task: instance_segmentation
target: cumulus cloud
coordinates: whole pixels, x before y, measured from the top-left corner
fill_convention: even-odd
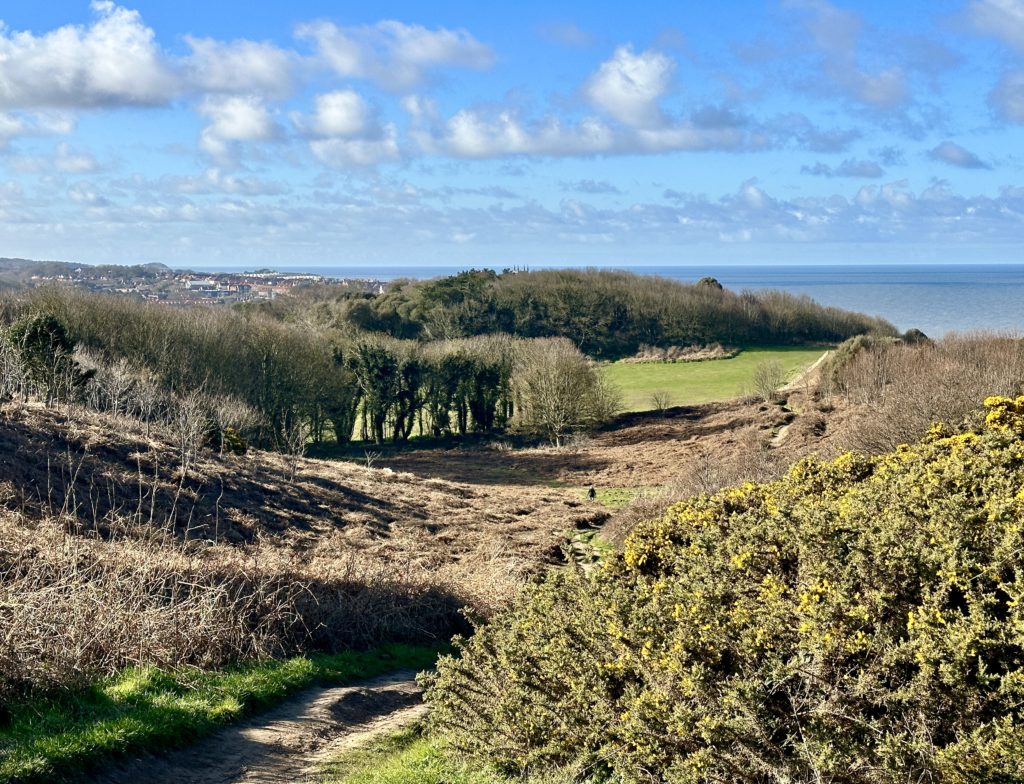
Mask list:
[[[292,91],[294,73],[298,60],[295,53],[284,50],[271,43],[242,40],[224,42],[209,38],[185,37],[192,51],[190,55],[182,61],[182,66],[188,85],[195,90],[207,92],[246,93],[257,93],[268,96],[285,97]]]
[[[200,136],[200,148],[214,158],[223,159],[231,157],[234,145],[243,142],[265,142],[280,139],[282,132],[280,126],[275,122],[263,99],[257,96],[212,96],[205,98],[197,111],[209,121]]]
[[[904,105],[908,99],[905,71],[899,65],[873,70],[863,69],[858,62],[858,45],[864,22],[859,14],[836,6],[826,0],[784,0],[784,6],[804,14],[805,28],[817,50],[821,52],[823,73],[831,86],[853,100],[876,109],[887,110]]]
[[[314,156],[323,163],[335,168],[365,167],[401,158],[397,127],[392,123],[383,123],[376,112],[361,95],[353,90],[345,89],[318,95],[315,99],[315,108],[310,118],[294,113],[291,120],[297,129],[309,139],[309,147]]]
[[[967,16],[971,25],[977,32],[994,37],[1020,51],[1024,51],[1024,3],[1019,0],[975,0],[967,6]]]
[[[602,155],[655,154],[670,152],[729,151],[752,151],[778,148],[791,145],[820,152],[842,151],[861,134],[855,131],[821,130],[803,115],[790,115],[759,121],[724,106],[704,106],[682,116],[667,118],[662,126],[632,126],[591,116],[573,122],[552,114],[531,120],[512,108],[481,107],[462,109],[446,119],[439,114],[436,104],[427,99],[409,97],[403,104],[411,119],[410,138],[422,152],[459,158],[486,159],[520,155],[564,157]]]
[[[979,158],[976,154],[949,140],[942,142],[929,152],[929,157],[934,160],[964,169],[990,169],[991,166]]]
[[[20,137],[31,136],[67,135],[74,130],[75,124],[73,120],[65,114],[55,113],[0,112],[0,152],[8,149],[11,141]]]
[[[383,128],[380,138],[341,138],[315,139],[310,142],[310,148],[315,157],[323,163],[335,168],[368,167],[384,162],[396,160],[401,157],[397,136],[397,131],[394,125],[389,124]]]
[[[832,178],[836,177],[855,178],[881,178],[885,173],[880,164],[874,161],[851,159],[843,160],[840,165],[833,167],[822,162],[818,162],[812,166],[802,166],[801,173]]]
[[[316,96],[315,102],[315,113],[308,125],[310,132],[321,137],[354,137],[363,135],[372,121],[371,112],[365,100],[353,90],[341,90]]]
[[[68,25],[38,36],[30,32],[16,32],[0,27],[0,108],[16,109],[100,107],[118,105],[152,105],[164,103],[179,89],[178,80],[156,44],[153,30],[144,24],[138,12],[117,6],[110,2],[96,0],[91,4],[96,18],[90,26]]]
[[[592,104],[617,120],[629,126],[649,128],[664,124],[665,119],[658,103],[671,85],[675,65],[672,59],[660,52],[649,50],[637,54],[628,46],[619,46],[610,59],[604,61],[584,85],[583,93]]]
[[[389,89],[408,90],[422,83],[432,73],[442,67],[455,66],[481,70],[489,68],[495,60],[492,50],[464,29],[452,30],[445,28],[429,29],[419,25],[409,25],[395,20],[385,20],[372,25],[344,27],[325,20],[301,25],[296,30],[297,37],[312,41],[318,56],[325,65],[342,77],[367,79]]]
[[[510,155],[581,155],[608,152],[615,144],[615,132],[602,122],[591,118],[574,125],[566,125],[554,116],[535,123],[525,123],[513,110],[503,110],[493,114],[465,108],[452,116],[445,124],[439,135],[431,140],[428,152],[438,152],[465,158],[492,158]]]
[[[85,183],[77,183],[68,189],[67,194],[70,200],[77,204],[92,207],[99,207],[106,206],[110,203],[108,199],[102,196],[92,187]]]

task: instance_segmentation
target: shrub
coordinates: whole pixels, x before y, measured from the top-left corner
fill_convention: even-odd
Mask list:
[[[580,351],[567,339],[537,339],[523,346],[512,380],[516,398],[517,424],[525,431],[547,439],[558,447],[569,434],[596,426],[608,420],[619,407],[618,394]]]
[[[941,426],[920,444],[874,458],[848,452],[831,462],[801,461],[779,481],[736,488],[674,504],[662,519],[639,525],[626,541],[623,552],[591,576],[557,574],[536,587],[530,596],[459,643],[461,657],[443,659],[427,686],[433,722],[453,748],[514,773],[561,766],[618,776],[622,781],[727,782],[1019,782],[1024,745],[1024,444],[1021,438],[1024,400],[988,399],[989,427],[952,436]]]
[[[1024,342],[1016,337],[993,334],[973,334],[961,336],[951,336],[935,342],[899,343],[886,339],[854,339],[838,349],[830,366],[824,371],[836,390],[858,407],[848,423],[847,446],[873,452],[887,451],[922,438],[932,422],[943,421],[956,426],[976,413],[978,401],[987,395],[1017,395],[1024,391]]]
[[[785,382],[785,371],[781,363],[776,360],[761,361],[754,369],[753,386],[755,394],[765,402],[775,402]]]

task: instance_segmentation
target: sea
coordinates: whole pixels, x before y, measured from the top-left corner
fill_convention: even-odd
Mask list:
[[[807,295],[819,303],[883,317],[903,331],[914,327],[934,338],[950,332],[991,331],[1024,333],[1024,264],[850,265],[778,265],[762,264],[745,266],[632,266],[627,269],[637,274],[654,275],[685,282],[693,282],[705,276],[715,277],[725,287],[736,291],[778,289],[798,295]],[[401,278],[430,278],[454,274],[468,267],[427,267],[423,266],[363,267],[303,267],[301,271],[336,278],[371,278],[383,281]]]

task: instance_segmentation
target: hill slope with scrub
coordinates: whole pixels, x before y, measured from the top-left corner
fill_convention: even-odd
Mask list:
[[[945,782],[1018,781],[1024,750],[1024,433],[1024,398],[989,398],[984,426],[958,434],[938,425],[923,442],[874,457],[847,453],[830,462],[800,461],[780,481],[745,485],[675,504],[661,518],[636,526],[619,554],[592,576],[554,575],[514,608],[492,619],[461,645],[462,657],[444,659],[429,686],[433,723],[452,748],[513,773],[567,770],[598,780],[615,773],[625,781],[726,782],[803,781],[881,782],[940,780]]]

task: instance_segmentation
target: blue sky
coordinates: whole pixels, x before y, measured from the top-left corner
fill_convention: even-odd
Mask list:
[[[121,263],[160,261],[176,266],[464,265],[983,262],[1024,261],[1024,0],[971,0],[892,3],[785,0],[660,4],[397,2],[350,4],[298,0],[288,3],[188,3],[54,0],[48,3],[7,2],[0,11],[0,255]]]

